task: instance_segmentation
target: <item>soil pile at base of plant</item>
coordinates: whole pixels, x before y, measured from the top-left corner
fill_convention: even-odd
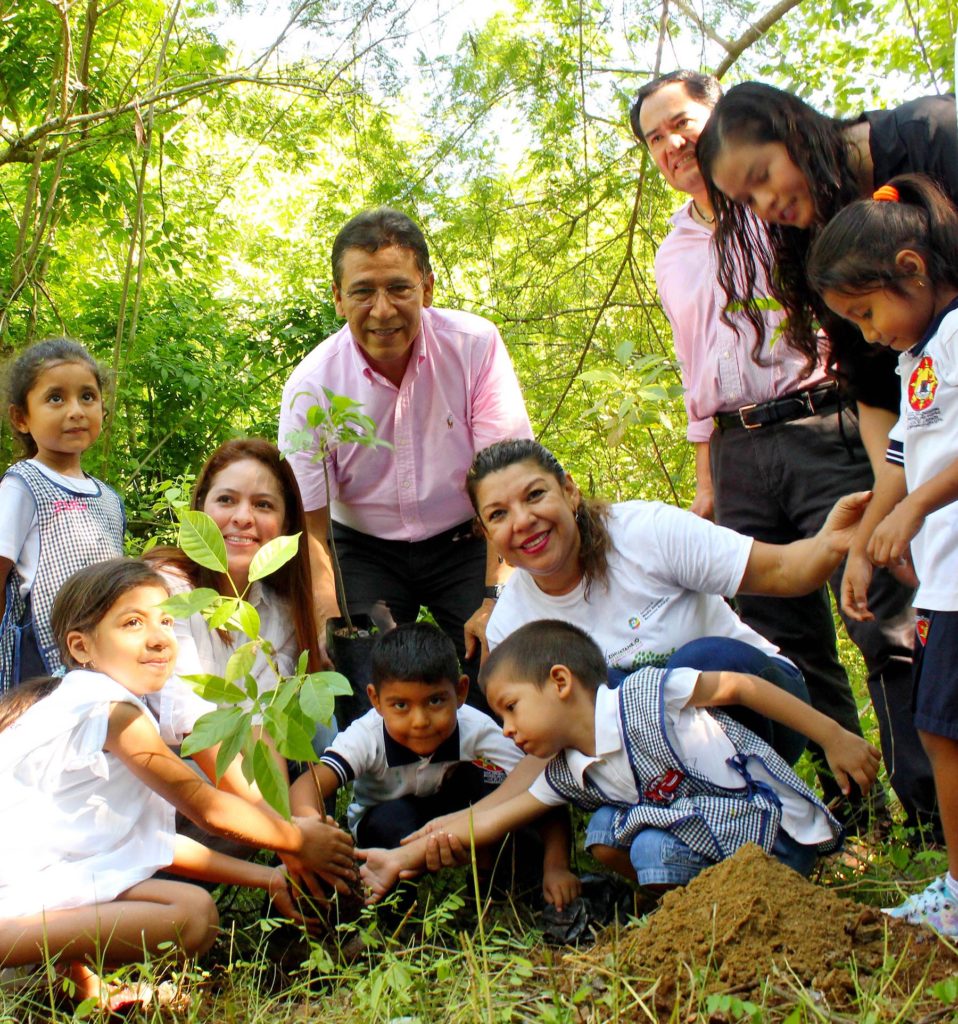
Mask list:
[[[888,919],[877,910],[843,898],[811,882],[749,844],[731,858],[704,871],[686,887],[666,893],[659,908],[642,925],[619,932],[616,940],[607,935],[586,957],[600,963],[613,952],[619,968],[640,978],[661,979],[656,999],[664,1004],[673,1003],[677,994],[687,994],[692,983],[689,969],[706,972],[695,982],[698,993],[734,992],[742,998],[758,996],[767,977],[777,974],[775,986],[786,997],[799,984],[833,1010],[850,1006],[857,992],[849,964],[855,962],[859,989],[867,984],[867,975],[901,959],[894,986],[907,994],[925,978],[924,986],[958,972],[958,958],[929,931]]]

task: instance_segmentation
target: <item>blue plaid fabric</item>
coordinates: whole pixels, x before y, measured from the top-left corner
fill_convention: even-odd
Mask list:
[[[662,689],[665,670],[647,666],[627,677],[617,691],[626,735],[627,752],[640,796],[637,804],[628,805],[607,797],[586,776],[584,790],[569,768],[563,751],[547,765],[546,779],[559,796],[589,811],[610,805],[616,808],[612,829],[617,842],[627,847],[642,828],[654,827],[672,832],[693,850],[717,862],[752,841],[770,853],[779,829],[782,808],[775,792],[766,782],[753,778],[749,766],[759,765],[777,781],[824,812],[834,835],[817,846],[821,853],[831,852],[841,844],[842,828],[825,806],[771,747],[721,710],[709,709],[729,738],[738,753],[729,763],[742,775],[744,789],[727,790],[680,761],[666,735]],[[676,770],[683,775],[666,800],[645,795],[656,788],[654,784]]]
[[[122,555],[126,518],[122,500],[114,490],[92,477],[98,488],[97,494],[82,494],[60,486],[51,480],[28,459],[10,466],[6,473],[18,476],[27,484],[36,505],[40,538],[40,552],[37,573],[29,596],[36,640],[48,673],[59,674],[63,669],[50,623],[50,612],[57,593],[65,580],[80,568]],[[24,620],[25,607],[20,597],[21,578],[14,568],[9,573],[6,590],[6,609],[0,628],[0,691],[6,691],[20,681],[17,672],[20,633],[26,624]]]

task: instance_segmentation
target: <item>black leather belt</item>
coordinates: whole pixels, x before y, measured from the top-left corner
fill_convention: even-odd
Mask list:
[[[744,428],[749,430],[817,415],[839,405],[839,393],[837,385],[832,381],[809,389],[792,393],[770,401],[745,406],[734,412],[717,413],[713,418],[718,429]]]

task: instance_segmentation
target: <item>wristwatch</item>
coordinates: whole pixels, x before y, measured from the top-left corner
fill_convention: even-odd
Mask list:
[[[487,585],[484,589],[484,598],[494,600],[498,599],[504,587],[504,584],[497,584],[493,585]]]

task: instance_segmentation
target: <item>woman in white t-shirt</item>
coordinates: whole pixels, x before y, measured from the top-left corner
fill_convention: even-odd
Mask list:
[[[614,680],[645,665],[735,670],[763,676],[807,700],[807,691],[798,669],[769,642],[742,622],[724,599],[741,592],[790,597],[809,592],[825,582],[844,557],[869,495],[853,494],[839,501],[818,535],[786,545],[765,544],[711,523],[686,511],[655,502],[634,501],[612,504],[586,499],[550,451],[532,440],[500,441],[477,454],[467,477],[467,487],[482,530],[501,557],[516,569],[502,591],[487,625],[486,638],[490,649],[524,623],[544,618],[561,619],[583,627],[601,647]],[[740,719],[793,762],[805,744],[795,734],[777,735],[767,721],[753,715]]]

